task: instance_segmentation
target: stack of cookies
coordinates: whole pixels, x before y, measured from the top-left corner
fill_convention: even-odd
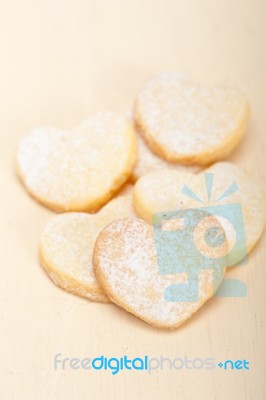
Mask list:
[[[249,105],[243,94],[237,90],[221,86],[207,88],[199,86],[183,75],[172,73],[161,75],[147,82],[137,97],[131,119],[109,112],[94,114],[73,131],[64,131],[50,127],[35,129],[21,140],[17,154],[17,171],[25,187],[32,196],[46,207],[60,213],[49,221],[40,240],[40,263],[54,283],[63,289],[92,301],[113,302],[147,322],[158,327],[175,328],[187,319],[208,300],[212,297],[222,282],[227,265],[220,265],[214,283],[213,270],[206,268],[192,273],[200,267],[191,261],[190,279],[198,280],[197,299],[174,301],[165,297],[166,288],[173,286],[178,290],[188,284],[188,270],[162,274],[158,265],[158,251],[154,231],[154,222],[159,214],[199,207],[199,202],[209,206],[241,204],[245,231],[246,252],[250,252],[262,234],[266,219],[266,208],[264,191],[258,182],[237,166],[222,160],[232,152],[244,135],[249,117]],[[204,248],[204,232],[215,227],[224,238],[223,251],[230,252],[234,247],[238,235],[231,223],[214,215],[201,221],[194,235],[195,244],[202,252],[210,249]],[[212,193],[205,194],[204,183],[205,176],[213,176]],[[217,259],[222,257],[221,246],[214,246],[209,257]],[[181,229],[170,224],[163,229]],[[182,249],[177,248],[174,257],[182,253]],[[235,264],[242,260],[240,254],[234,260]],[[225,193],[226,188],[231,188],[230,193]]]

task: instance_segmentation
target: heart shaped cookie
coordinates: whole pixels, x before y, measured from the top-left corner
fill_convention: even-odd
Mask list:
[[[132,203],[132,190],[128,187],[122,191],[125,193],[112,200],[97,213],[93,214],[71,212],[58,215],[52,218],[47,225],[42,235],[39,250],[41,264],[55,284],[67,291],[94,301],[107,302],[109,301],[107,297],[96,279],[92,267],[92,254],[95,241],[100,231],[109,223],[117,218],[135,216]]]
[[[210,265],[206,268],[198,263],[198,259],[193,261],[192,257],[187,257],[188,264],[183,265],[184,259],[182,240],[176,243],[175,247],[170,249],[173,257],[169,259],[169,253],[167,237],[156,242],[153,229],[148,223],[136,218],[115,220],[103,230],[98,237],[94,248],[93,263],[98,280],[110,299],[116,304],[145,321],[155,326],[165,328],[176,328],[200,308],[214,293],[223,279],[224,269],[222,264],[217,264],[214,272]],[[165,271],[163,266],[158,263],[159,256],[158,245],[165,247],[169,270]],[[202,222],[201,230],[206,232],[215,222],[213,217],[211,222],[205,218]],[[200,231],[198,231],[199,235],[195,235],[193,239],[195,246],[201,242],[202,238]],[[213,247],[211,257],[220,257],[218,247]],[[220,224],[216,220],[220,230],[224,232]],[[165,227],[168,231],[172,230],[170,226]],[[180,261],[181,265],[176,265],[176,260]]]
[[[118,189],[125,183],[132,172],[136,159],[136,142],[135,133],[129,121],[112,113],[99,113],[89,119],[80,127],[72,131],[63,131],[52,128],[40,128],[33,131],[21,140],[17,154],[17,166],[18,172],[25,186],[32,195],[44,205],[57,211],[85,211],[92,212],[96,211],[107,202]]]
[[[148,81],[136,99],[134,115],[136,123],[148,145],[155,153],[169,161],[186,164],[194,164],[207,165],[218,160],[224,159],[236,146],[242,138],[247,124],[249,113],[248,103],[242,93],[235,89],[218,86],[207,88],[201,87],[180,74],[171,73],[160,75],[152,80]]]
[[[261,186],[257,181],[236,165],[226,162],[219,162],[207,169],[195,175],[182,171],[163,170],[152,172],[141,177],[135,185],[133,194],[134,204],[137,214],[147,222],[152,223],[152,215],[158,212],[183,209],[191,209],[205,207],[213,208],[219,206],[221,210],[220,221],[224,228],[229,242],[236,242],[236,233],[241,231],[242,236],[241,240],[246,247],[247,253],[251,250],[259,239],[263,231],[266,220],[266,212],[265,193]],[[238,205],[239,218],[236,219],[236,205]],[[240,259],[242,254],[240,251],[238,259]],[[235,223],[232,222],[235,217]],[[219,210],[217,207],[215,211]],[[235,259],[236,262],[240,260]]]

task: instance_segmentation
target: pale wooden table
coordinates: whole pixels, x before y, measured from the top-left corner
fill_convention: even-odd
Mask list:
[[[1,140],[0,153],[1,205],[0,209],[1,273],[0,287],[1,319],[0,398],[6,400],[91,399],[96,400],[149,399],[266,400],[266,306],[266,275],[265,236],[251,255],[248,265],[230,271],[230,275],[243,280],[248,285],[248,297],[239,299],[214,299],[181,328],[171,333],[154,329],[112,305],[93,304],[64,292],[54,286],[38,265],[37,246],[41,231],[53,213],[40,206],[29,197],[18,182],[14,170],[14,155],[18,139],[33,127],[45,124],[70,129],[96,110],[112,110],[124,113],[131,108],[135,96],[145,79],[158,72],[177,69],[185,71],[203,83],[224,83],[236,86],[243,90],[249,98],[252,110],[252,117],[246,138],[231,157],[233,161],[265,179],[266,123],[265,100],[266,86],[265,19],[266,3],[262,0],[188,0],[184,2],[176,0],[99,0],[41,0],[1,0],[0,16],[0,124]],[[151,373],[129,372],[113,376],[109,372],[77,371],[53,371],[53,356],[59,352],[72,357],[138,355],[177,357],[212,357],[216,359],[245,358],[251,362],[251,371],[165,370]]]

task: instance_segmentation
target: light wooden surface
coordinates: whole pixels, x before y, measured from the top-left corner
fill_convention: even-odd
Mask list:
[[[248,264],[230,271],[230,275],[247,283],[248,297],[238,299],[217,298],[210,302],[177,331],[164,332],[151,327],[112,305],[94,304],[65,293],[53,285],[38,264],[37,247],[41,231],[53,213],[45,209],[28,196],[16,178],[14,167],[14,156],[17,142],[29,129],[41,125],[52,125],[63,128],[72,128],[91,113],[98,110],[111,110],[125,112],[131,109],[136,93],[147,78],[161,71],[184,70],[202,83],[224,83],[233,85],[243,90],[250,100],[252,116],[246,137],[230,159],[257,175],[265,178],[266,124],[265,99],[266,87],[265,17],[266,5],[263,0],[157,0],[47,0],[43,1],[23,0],[0,1],[0,129],[1,139],[0,154],[1,205],[0,209],[1,273],[0,287],[1,319],[0,398],[6,400],[91,399],[95,400],[150,399],[266,400],[266,278],[265,235],[251,255]],[[251,371],[195,370],[169,370],[155,371],[149,374],[142,372],[123,372],[113,377],[109,371],[54,371],[53,358],[57,352],[67,357],[120,356],[127,354],[132,357],[146,355],[172,357],[213,357],[217,360],[245,358],[250,361]]]

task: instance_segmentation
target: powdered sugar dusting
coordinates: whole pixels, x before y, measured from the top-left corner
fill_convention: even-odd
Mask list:
[[[38,198],[48,204],[52,204],[64,210],[89,210],[95,208],[97,201],[117,187],[118,181],[120,186],[125,182],[134,166],[136,148],[134,132],[128,120],[110,113],[99,113],[89,119],[80,127],[70,132],[64,131],[49,127],[35,129],[21,140],[17,155],[17,161],[20,174],[27,188]]]
[[[159,326],[174,327],[179,325],[200,307],[213,294],[212,287],[212,275],[210,271],[201,271],[199,275],[199,302],[166,302],[164,298],[164,291],[167,286],[177,283],[185,283],[187,278],[186,274],[182,273],[167,275],[161,275],[158,270],[155,243],[153,233],[153,228],[143,221],[136,218],[128,219],[115,221],[107,227],[100,235],[96,245],[94,262],[100,276],[105,283],[110,296],[117,304],[124,307],[146,321]],[[220,281],[222,280],[223,273],[221,270]]]
[[[143,133],[148,140],[152,139],[166,149],[168,153],[179,157],[203,153],[204,152],[210,153],[218,147],[239,129],[247,113],[248,106],[245,98],[240,92],[234,89],[218,86],[210,88],[204,88],[186,79],[180,79],[180,74],[161,75],[147,82],[137,99],[135,113],[136,122],[142,129]]]

